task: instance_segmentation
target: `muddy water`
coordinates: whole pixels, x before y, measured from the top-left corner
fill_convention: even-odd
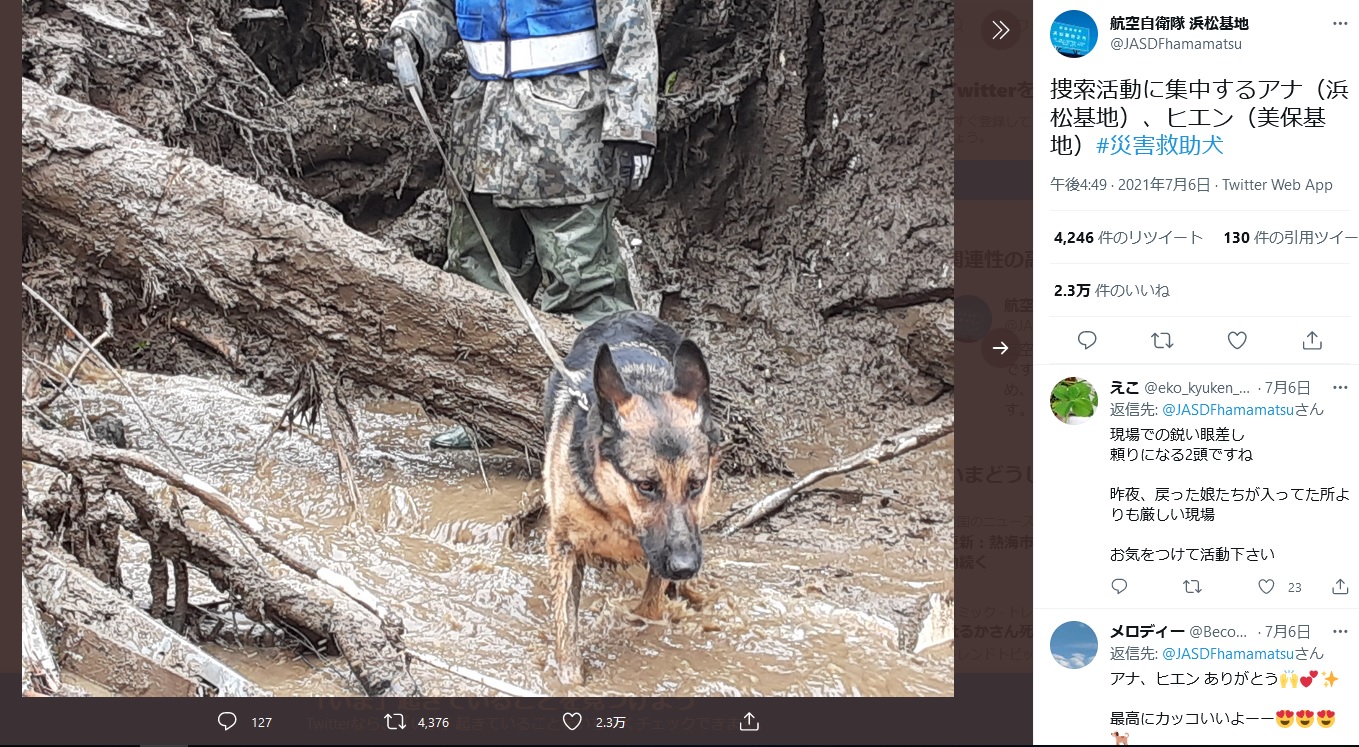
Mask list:
[[[545,694],[564,694],[552,674],[544,557],[538,535],[514,549],[505,542],[501,521],[538,489],[537,464],[527,465],[523,454],[431,452],[425,443],[448,424],[429,422],[412,405],[373,402],[353,408],[364,446],[356,464],[362,504],[353,510],[325,431],[278,433],[260,449],[287,399],[263,398],[226,383],[128,373],[127,378],[186,468],[216,485],[296,552],[356,579],[403,617],[410,649]],[[898,489],[868,498],[810,498],[769,525],[728,538],[709,537],[700,591],[708,601],[699,611],[672,600],[667,624],[641,624],[628,613],[639,597],[642,573],[586,572],[582,604],[582,637],[588,673],[581,695],[644,695],[947,696],[953,693],[952,643],[902,642],[901,613],[952,587],[951,441],[914,456],[884,479]],[[341,661],[325,661],[284,648],[223,645],[206,647],[249,678],[279,695],[358,695]],[[69,418],[115,413],[126,421],[129,446],[170,458],[117,382],[88,381],[62,414]],[[426,695],[488,695],[486,688],[418,661],[412,667]],[[126,536],[124,578],[145,605],[145,544]],[[782,484],[729,481],[716,511]],[[222,595],[198,578],[193,601],[220,601]],[[191,502],[189,521],[219,526],[217,517]],[[812,454],[794,466],[800,471],[825,459]],[[918,499],[930,505],[924,509],[900,508]],[[946,619],[933,622],[951,631],[951,605]]]

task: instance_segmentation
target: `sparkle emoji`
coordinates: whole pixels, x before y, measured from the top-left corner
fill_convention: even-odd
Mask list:
[[[1335,720],[1335,715],[1334,711],[1328,710],[1325,710],[1317,712],[1317,722],[1320,727],[1325,728],[1330,728]]]
[[[1311,726],[1314,720],[1315,715],[1313,711],[1307,710],[1300,710],[1296,712],[1296,719],[1297,725],[1301,728],[1307,728]]]
[[[1325,687],[1332,687],[1338,679],[1338,677],[1334,675],[1333,671],[1328,673],[1326,677],[1322,679],[1326,682]]]
[[[1289,710],[1281,710],[1276,712],[1276,723],[1283,728],[1287,728],[1291,726],[1293,722],[1294,712]]]

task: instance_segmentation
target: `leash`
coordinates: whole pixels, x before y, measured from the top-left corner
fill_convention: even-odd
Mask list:
[[[460,183],[442,142],[422,103],[422,88],[412,55],[404,39],[398,38],[393,43],[393,57],[396,64],[398,83],[409,95],[434,142],[445,167],[445,173],[458,192],[493,263],[498,278],[543,350],[570,390],[582,410],[588,411],[589,405],[584,393],[578,386],[580,377],[568,369],[550,342],[527,302],[519,292],[511,277],[502,264],[471,203],[468,191]]]

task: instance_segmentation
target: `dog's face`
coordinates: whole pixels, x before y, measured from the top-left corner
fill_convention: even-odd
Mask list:
[[[692,579],[699,571],[703,561],[700,526],[717,468],[719,435],[710,417],[709,372],[701,352],[692,341],[683,340],[673,358],[675,388],[659,394],[628,391],[607,346],[601,347],[594,365],[594,384],[598,397],[597,418],[591,425],[599,455],[595,463],[595,484],[609,511],[634,529],[652,572],[668,580]]]

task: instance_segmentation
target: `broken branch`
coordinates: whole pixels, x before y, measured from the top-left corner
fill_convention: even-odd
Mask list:
[[[740,522],[725,531],[723,535],[728,536],[765,518],[784,507],[805,489],[829,477],[844,474],[881,463],[928,444],[954,431],[954,419],[951,413],[918,427],[883,439],[873,446],[831,466],[815,470],[790,485],[763,498],[750,508]],[[717,522],[724,521],[740,509],[734,509]]]
[[[462,667],[446,663],[434,656],[411,651],[409,654],[413,659],[472,681],[507,695],[517,697],[543,697],[542,694],[532,692],[490,676]]]
[[[135,452],[101,447],[90,442],[46,433],[28,420],[23,421],[21,456],[23,460],[45,464],[89,480],[97,476],[131,506],[137,518],[132,530],[157,547],[165,560],[187,562],[202,570],[219,590],[226,591],[241,600],[241,609],[248,617],[262,623],[275,622],[297,633],[305,642],[318,645],[322,642],[343,654],[364,692],[371,696],[410,697],[420,692],[408,670],[400,635],[401,623],[395,616],[382,617],[380,626],[353,601],[370,595],[343,575],[322,567],[314,569],[283,551],[279,559],[309,578],[278,579],[253,557],[230,556],[211,536],[188,527],[121,470],[128,465],[157,475],[185,491],[193,484],[196,497],[235,518],[227,522],[250,529],[252,537],[268,551],[282,550],[269,538],[258,533],[255,523],[243,521],[217,491],[189,475],[178,475]],[[325,594],[312,578],[344,591],[343,595]],[[373,597],[369,604],[380,609]]]
[[[363,606],[386,623],[388,614],[373,594],[361,588],[349,578],[331,570],[314,566],[298,557],[265,534],[259,522],[242,517],[227,497],[211,485],[192,475],[163,466],[139,452],[102,446],[86,441],[48,434],[26,420],[23,424],[22,458],[67,470],[73,461],[91,459],[132,467],[165,480],[169,484],[194,496],[245,534],[262,549],[299,573],[332,586]]]
[[[52,393],[37,402],[35,406],[39,409],[44,409],[64,393],[77,375],[80,368],[92,350],[96,349],[103,342],[113,336],[113,320],[112,303],[107,293],[99,291],[101,309],[105,318],[105,326],[101,334],[90,343],[90,347],[82,349],[74,363],[62,377],[61,381]]]
[[[151,419],[140,399],[114,365],[53,305],[39,293],[21,281],[21,287],[51,313],[81,342],[85,345],[87,351],[93,354],[103,367],[114,376],[129,395],[146,424],[180,467],[184,468],[183,462],[179,458],[177,453]]]
[[[72,672],[111,688],[134,683],[140,695],[195,696],[203,694],[203,683],[208,683],[218,696],[265,696],[269,694],[124,599],[60,550],[35,546],[25,558],[25,574],[31,579],[33,600],[65,629],[59,643],[63,665]]]

